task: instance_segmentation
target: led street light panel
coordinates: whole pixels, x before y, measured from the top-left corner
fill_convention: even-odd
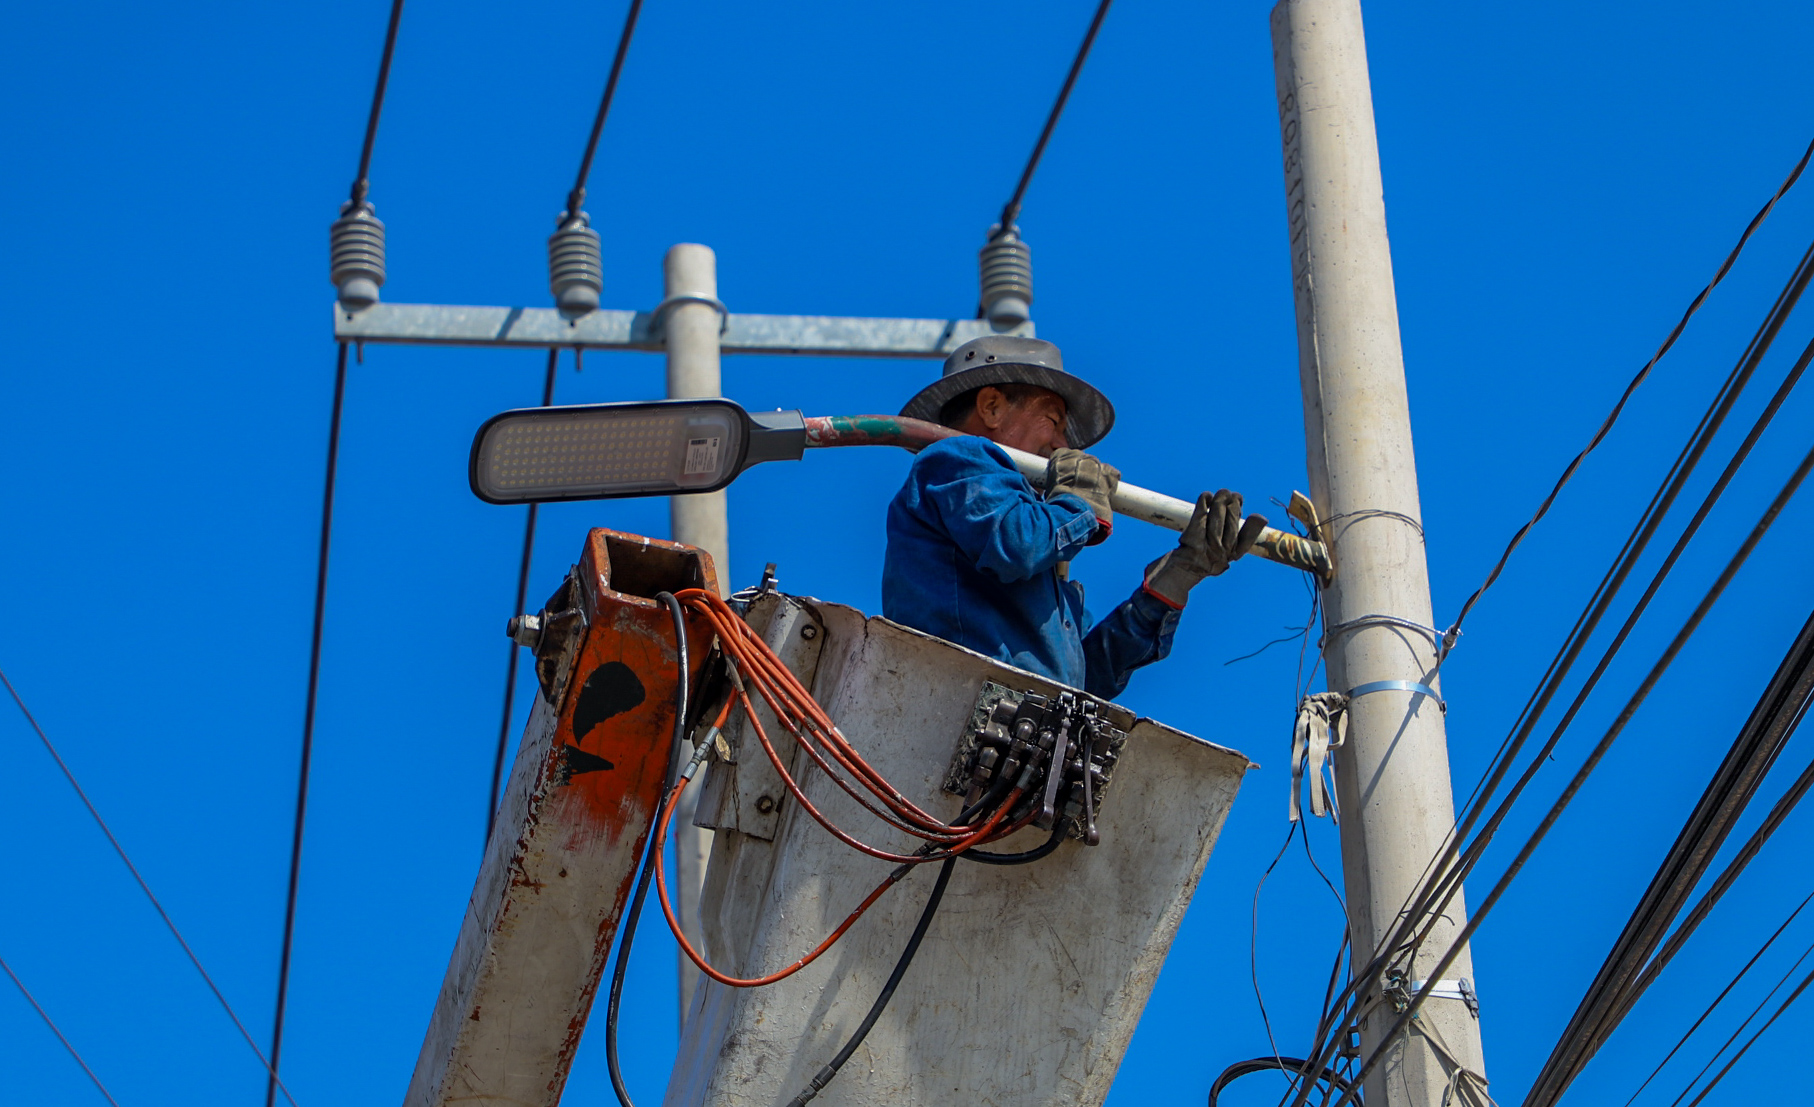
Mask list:
[[[470,461],[470,481],[475,494],[488,502],[504,504],[704,492],[723,488],[741,471],[750,438],[748,415],[733,402],[714,400],[686,400],[514,410],[491,418],[477,433]]]

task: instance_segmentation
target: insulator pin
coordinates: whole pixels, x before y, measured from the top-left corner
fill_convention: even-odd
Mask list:
[[[998,226],[992,228],[989,241],[980,252],[981,302],[984,317],[994,326],[1001,329],[1017,327],[1029,319],[1033,294],[1030,249],[1018,236],[1016,228],[1003,229]]]
[[[374,207],[370,203],[347,201],[341,206],[341,215],[330,226],[330,280],[338,289],[340,303],[349,310],[355,311],[368,307],[379,300],[379,289],[386,280],[385,254],[386,244],[384,224],[376,217]]]
[[[584,315],[599,307],[602,284],[602,265],[600,235],[588,225],[588,218],[583,211],[576,214],[562,213],[559,220],[559,228],[550,238],[548,244],[551,288],[559,311],[570,316]]]

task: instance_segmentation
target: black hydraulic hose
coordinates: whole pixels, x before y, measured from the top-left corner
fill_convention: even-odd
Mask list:
[[[804,1090],[790,1102],[789,1107],[803,1107],[827,1086],[864,1040],[895,992],[919,948],[942,899],[953,871],[956,858],[952,856],[942,863],[934,888],[907,944],[880,993],[856,1031],[829,1063],[815,1075]]]
[[[634,1107],[620,1069],[617,1038],[618,1019],[624,982],[637,926],[655,868],[662,861],[655,851],[656,827],[651,823],[640,874],[619,945],[609,993],[605,1027],[607,1064],[612,1085],[621,1107]],[[674,621],[679,674],[675,696],[675,723],[668,765],[661,794],[663,801],[673,787],[679,770],[681,750],[686,738],[689,688],[688,641],[683,608],[671,593],[664,591],[654,597],[668,606]]]
[[[1296,1076],[1308,1075],[1311,1064],[1308,1060],[1290,1057],[1276,1057],[1268,1055],[1235,1063],[1224,1070],[1212,1085],[1208,1095],[1208,1107],[1218,1107],[1219,1096],[1226,1087],[1242,1077],[1265,1072],[1280,1072]],[[1311,1079],[1311,1083],[1324,1082],[1339,1090],[1346,1091],[1350,1088],[1349,1082],[1331,1068],[1325,1068]]]
[[[1055,823],[1049,839],[1039,846],[1027,851],[1010,854],[991,853],[973,849],[966,850],[957,856],[972,861],[992,865],[1017,865],[1031,863],[1048,856],[1056,850],[1066,836],[1067,819],[1060,818]]]

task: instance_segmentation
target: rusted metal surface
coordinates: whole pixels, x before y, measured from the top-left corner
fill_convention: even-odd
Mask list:
[[[815,1107],[987,1104],[991,1107],[1096,1107],[1104,1098],[1249,763],[1243,755],[1109,705],[1103,710],[1129,737],[1100,812],[1101,845],[1068,841],[1038,863],[1012,867],[960,863],[912,967],[855,1058],[814,1101]],[[782,1107],[800,1092],[860,1022],[895,963],[924,905],[934,873],[910,874],[817,962],[769,988],[735,989],[708,981],[696,994],[665,1099],[666,1107]],[[805,600],[822,645],[809,678],[813,695],[870,763],[919,807],[955,817],[962,800],[943,791],[945,773],[986,680],[1047,695],[1058,689],[1045,679],[848,607]],[[889,869],[837,842],[790,800],[771,841],[720,825],[703,895],[709,956],[720,970],[751,977],[783,966],[819,941]],[[884,849],[910,849],[918,840],[881,827],[801,755],[792,761],[809,801]],[[1038,845],[1047,835],[1028,828],[992,848],[1015,853]]]
[[[583,614],[583,630],[544,639],[541,661],[549,670],[528,725],[405,1101],[407,1107],[555,1107],[586,1021],[655,811],[668,762],[678,669],[670,611],[652,598],[658,591],[717,586],[710,556],[686,546],[600,529],[591,531],[574,574],[551,603]],[[703,627],[690,634],[688,672],[696,676],[712,642]]]
[[[897,446],[916,452],[941,439],[958,435],[957,430],[925,421],[898,416],[862,415],[805,418],[807,448],[877,445]],[[1312,573],[1326,582],[1333,576],[1333,566],[1325,544],[1269,526],[1262,530],[1251,551],[1258,557]],[[1111,499],[1116,513],[1181,532],[1191,519],[1195,504],[1122,482]],[[1003,446],[1019,471],[1037,487],[1044,485],[1046,461],[1041,457]]]

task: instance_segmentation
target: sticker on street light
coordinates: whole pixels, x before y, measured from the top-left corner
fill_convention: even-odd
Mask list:
[[[714,473],[718,470],[722,438],[714,436],[708,437],[692,438],[688,440],[682,476],[689,476],[707,473]]]

